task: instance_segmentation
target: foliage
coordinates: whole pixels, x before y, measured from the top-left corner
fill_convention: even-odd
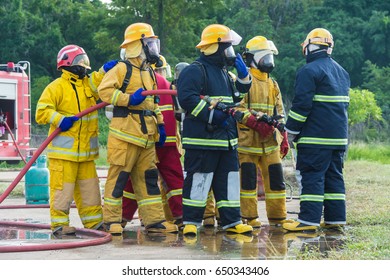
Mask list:
[[[98,112],[98,116],[99,134],[98,136],[99,140],[99,145],[103,147],[107,147],[108,131],[109,121],[107,117],[106,118],[104,109],[100,109]]]
[[[263,35],[274,41],[280,53],[275,59],[276,67],[272,74],[278,82],[284,97],[285,106],[288,110],[294,94],[295,73],[305,62],[301,52],[300,44],[311,29],[321,27],[329,29],[334,36],[335,46],[332,56],[349,72],[353,88],[366,89],[374,93],[379,106],[382,110],[384,123],[390,121],[390,78],[390,32],[390,1],[360,0],[351,1],[335,0],[213,0],[208,1],[194,0],[149,0],[145,1],[127,0],[113,0],[108,6],[97,0],[9,0],[0,7],[0,33],[2,37],[0,44],[0,52],[1,62],[27,60],[31,62],[33,87],[41,90],[43,81],[39,78],[46,76],[53,80],[59,75],[56,69],[56,55],[65,44],[78,44],[86,50],[90,58],[93,70],[97,69],[106,61],[117,58],[126,27],[135,22],[145,22],[150,23],[161,40],[161,52],[172,67],[180,61],[192,62],[199,54],[195,47],[199,40],[203,28],[212,23],[219,23],[227,25],[241,35],[243,39],[236,51],[241,52],[247,40],[257,35]],[[37,94],[33,93],[33,104]]]
[[[353,125],[364,122],[369,122],[373,120],[382,120],[382,113],[380,108],[376,105],[375,95],[371,92],[367,90],[351,89],[349,95],[350,93],[349,117],[349,125]]]
[[[381,108],[383,113],[384,118],[389,122],[390,120],[390,96],[389,92],[390,86],[390,66],[380,67],[370,61],[366,61],[365,65],[362,71],[363,71],[364,78],[363,82],[362,87],[376,93],[376,97],[378,104]]]

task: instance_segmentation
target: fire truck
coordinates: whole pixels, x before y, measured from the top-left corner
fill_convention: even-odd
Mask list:
[[[30,63],[26,61],[21,61],[17,63],[9,62],[6,64],[0,64],[0,162],[5,161],[10,164],[18,164],[28,153],[31,136],[31,101],[30,96],[31,92]]]

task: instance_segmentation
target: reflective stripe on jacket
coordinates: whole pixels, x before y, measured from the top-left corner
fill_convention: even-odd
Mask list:
[[[213,98],[221,98],[227,104],[233,104],[234,89],[227,74],[226,69],[221,67],[210,61],[213,58],[202,55],[197,61],[203,64],[205,72],[203,72],[202,67],[194,63],[184,68],[179,77],[177,86],[179,102],[183,109],[187,111],[183,124],[183,134],[182,143],[184,149],[196,149],[227,150],[231,147],[236,148],[238,143],[238,138],[236,122],[230,115],[227,119],[225,125],[221,126],[215,127],[214,131],[208,131],[207,127],[210,117],[209,105],[204,100],[200,98],[200,95],[207,95]],[[238,91],[243,92],[247,92],[251,85],[251,81],[245,84],[238,79],[235,83]]]
[[[349,74],[335,61],[324,52],[320,52],[307,57],[307,64],[298,70],[296,79],[295,90],[295,94],[286,125],[286,131],[294,133],[299,133],[298,138],[298,147],[318,147],[330,149],[345,149],[348,142],[348,119],[347,110],[349,103],[349,93],[350,83]]]
[[[250,70],[252,75],[252,85],[249,91],[241,102],[240,107],[247,109],[249,108],[261,112],[265,113],[269,116],[273,116],[275,112],[280,115],[285,114],[280,90],[276,81],[269,77],[267,73],[260,72],[258,69],[251,68]],[[262,136],[257,132],[249,128],[242,124],[238,123],[239,137],[239,141],[238,152],[248,154],[262,155],[271,153],[279,149],[280,141],[283,139],[279,131],[275,130],[274,134],[266,138]],[[247,118],[251,115],[247,114],[244,117],[243,123],[245,123]],[[284,123],[284,118],[278,121]]]
[[[62,75],[47,86],[43,92],[38,102],[36,112],[36,120],[38,124],[50,124],[49,135],[59,126],[63,118],[75,115],[82,111],[94,106],[99,98],[97,92],[92,89],[91,84],[95,90],[105,73],[101,72],[93,72],[90,76],[81,80],[75,75],[65,70],[62,70]],[[47,152],[48,158],[53,158],[81,162],[93,160],[97,159],[99,151],[98,144],[98,112],[94,111],[76,121],[68,131],[60,132],[47,147]]]
[[[145,116],[138,114],[129,112],[129,114],[123,117],[113,117],[110,123],[109,130],[110,135],[123,141],[131,143],[138,146],[148,148],[153,147],[155,143],[159,138],[157,124],[163,124],[163,117],[159,108],[158,104],[154,102],[154,96],[147,96],[143,102],[135,106],[128,106],[130,97],[134,92],[140,88],[147,90],[153,90],[157,88],[153,73],[149,68],[141,69],[140,68],[142,62],[140,58],[132,58],[128,60],[133,65],[131,78],[125,93],[120,91],[127,71],[126,63],[119,63],[108,72],[107,72],[98,88],[99,95],[102,100],[115,106],[119,106],[127,108],[131,110],[144,111],[151,111],[155,114]],[[144,118],[144,124],[146,127],[146,133],[143,132],[141,118]]]

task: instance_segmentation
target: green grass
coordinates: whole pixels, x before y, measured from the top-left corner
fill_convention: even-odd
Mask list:
[[[297,259],[306,260],[390,260],[390,190],[389,186],[390,180],[390,165],[361,160],[357,161],[348,160],[346,163],[344,171],[346,186],[347,225],[344,237],[344,243],[341,249],[336,250],[332,250],[325,255],[315,250],[303,250],[297,253]]]
[[[352,143],[349,147],[347,155],[348,155],[348,160],[363,160],[379,162],[385,164],[390,164],[390,145],[375,143],[371,144],[359,143]]]

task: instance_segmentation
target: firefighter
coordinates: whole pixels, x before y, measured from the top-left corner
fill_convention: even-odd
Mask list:
[[[70,205],[74,199],[82,223],[85,228],[100,229],[102,224],[102,210],[99,183],[94,160],[98,158],[99,153],[98,140],[98,115],[97,111],[92,112],[79,119],[76,114],[90,107],[94,106],[99,98],[97,88],[105,72],[114,66],[116,62],[106,63],[100,70],[88,76],[87,72],[90,68],[89,58],[83,48],[76,45],[67,45],[60,50],[57,56],[57,70],[62,72],[61,77],[52,82],[46,87],[38,101],[36,112],[36,120],[38,124],[50,124],[49,135],[59,127],[61,131],[48,146],[47,153],[49,159],[50,181],[50,206],[51,228],[55,236],[72,235],[76,232],[75,227],[70,226],[69,215]]]
[[[178,96],[180,104],[187,112],[184,120],[182,143],[185,150],[184,164],[186,175],[183,187],[183,222],[185,226],[183,230],[184,235],[197,235],[197,229],[201,225],[209,191],[212,185],[221,220],[222,229],[229,232],[242,233],[252,232],[252,227],[242,224],[240,213],[239,188],[239,169],[237,149],[238,138],[236,123],[232,116],[220,110],[210,108],[206,101],[200,95],[207,95],[213,98],[222,100],[227,104],[232,104],[235,96],[235,85],[240,92],[248,92],[252,81],[240,54],[236,57],[233,46],[238,44],[242,37],[226,26],[218,24],[213,24],[208,26],[203,30],[200,43],[196,46],[201,52],[200,56],[195,62],[183,69],[178,80]],[[226,69],[231,66],[237,67],[238,79],[234,84]]]
[[[181,161],[181,154],[178,146],[180,146],[180,138],[175,117],[174,108],[174,101],[176,97],[161,94],[159,103],[161,111],[164,117],[167,138],[165,142],[162,146],[156,145],[156,151],[158,158],[157,166],[161,177],[161,187],[163,199],[169,207],[165,207],[166,216],[171,217],[176,225],[180,228],[183,226],[182,221],[182,188],[184,180],[183,169]],[[170,66],[162,55],[159,55],[163,65],[155,68],[157,80],[157,85],[159,89],[171,89],[171,84],[166,79],[172,78]]]
[[[306,64],[297,71],[295,86],[295,94],[286,125],[289,141],[297,144],[297,167],[302,177],[302,190],[300,196],[300,212],[296,222],[289,224],[284,224],[283,228],[289,231],[316,231],[320,225],[322,211],[324,215],[324,221],[323,226],[327,228],[335,228],[342,227],[346,222],[345,187],[343,176],[343,160],[348,141],[348,119],[347,110],[349,103],[349,96],[350,80],[349,75],[331,56],[334,45],[333,37],[328,30],[321,28],[316,28],[309,32],[302,46],[303,53],[306,58]]]
[[[254,129],[249,129],[244,124],[238,123],[239,138],[238,149],[240,165],[241,179],[241,189],[240,194],[242,219],[245,219],[247,224],[258,229],[261,225],[258,212],[258,183],[257,177],[258,167],[260,168],[265,192],[265,200],[267,217],[270,224],[282,224],[287,221],[292,222],[286,219],[287,215],[286,206],[286,195],[281,158],[285,157],[289,150],[287,134],[286,132],[281,133],[277,128],[267,135],[257,133]],[[246,45],[246,49],[243,55],[252,77],[252,85],[249,91],[241,102],[240,107],[249,108],[266,114],[270,116],[275,114],[284,115],[284,110],[281,93],[277,82],[269,76],[274,67],[274,57],[278,52],[273,42],[262,36],[256,36],[248,41]],[[278,121],[284,124],[284,118]]]
[[[108,232],[114,235],[121,235],[123,231],[121,224],[122,218],[122,201],[123,191],[131,174],[131,177],[139,212],[148,233],[176,233],[178,230],[177,226],[166,221],[164,216],[160,190],[157,183],[158,177],[158,171],[156,165],[156,159],[155,144],[163,145],[165,138],[165,131],[163,117],[159,108],[156,97],[143,95],[142,91],[157,89],[156,81],[150,65],[159,62],[159,41],[151,25],[144,23],[135,23],[128,26],[124,34],[124,40],[120,47],[125,49],[126,62],[119,63],[106,74],[99,87],[99,95],[102,100],[113,105],[113,117],[110,123],[107,148],[107,159],[110,165],[105,186],[104,196],[103,219]]]
[[[179,228],[182,227],[182,187],[184,179],[182,165],[180,160],[181,156],[178,149],[176,122],[174,114],[174,109],[172,97],[168,95],[161,95],[159,98],[159,108],[163,115],[164,119],[166,135],[166,142],[162,145],[156,145],[156,151],[158,159],[157,166],[161,180],[160,181],[160,188],[162,195],[165,217],[166,219],[174,222]],[[134,214],[137,208],[137,205],[131,184],[131,179],[126,186],[123,199],[123,223],[132,220]],[[166,79],[170,76],[170,68],[164,57],[160,55],[161,66],[154,68],[155,72],[158,89],[170,89],[171,85]]]
[[[209,191],[208,197],[203,219],[203,226],[208,227],[214,227],[215,223],[215,219],[216,215],[218,220],[219,219],[214,197],[212,190]],[[176,97],[174,99],[175,117],[178,122],[178,125],[180,132],[179,136],[181,137],[182,133],[182,123],[184,119],[185,115],[185,110],[182,109]],[[176,89],[177,81],[179,77],[182,70],[190,64],[184,62],[180,62],[175,66],[174,73],[174,79],[172,82],[172,88]],[[179,151],[183,156],[184,152],[181,148],[181,139],[180,142]]]

